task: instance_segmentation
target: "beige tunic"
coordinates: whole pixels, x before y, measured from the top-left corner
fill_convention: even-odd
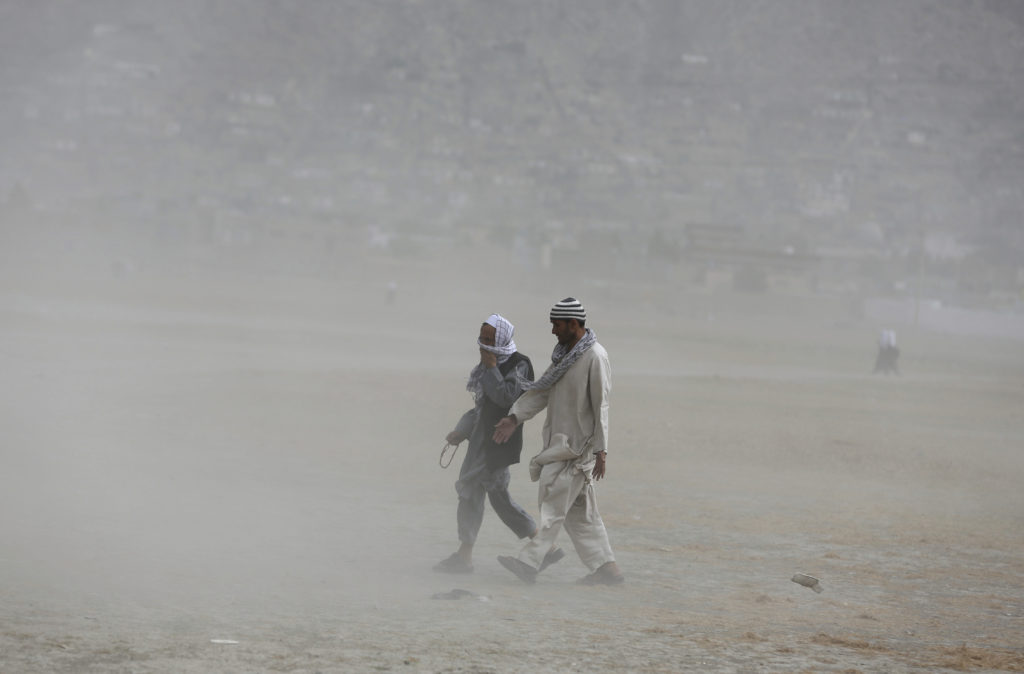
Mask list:
[[[543,450],[530,461],[530,478],[538,482],[538,496],[540,515],[538,534],[520,550],[519,559],[538,569],[546,552],[553,548],[558,532],[565,527],[583,563],[592,571],[614,558],[603,522],[598,511],[591,473],[597,452],[607,451],[609,395],[611,388],[608,352],[597,342],[549,389],[526,391],[509,410],[522,423],[548,408],[542,432]]]
[[[597,342],[580,357],[552,387],[544,390],[530,390],[519,397],[510,410],[520,423],[527,421],[547,407],[547,414],[542,431],[543,449],[565,447],[575,456],[589,461],[591,457],[584,455],[608,450],[608,419],[609,395],[611,390],[610,367],[606,350]]]

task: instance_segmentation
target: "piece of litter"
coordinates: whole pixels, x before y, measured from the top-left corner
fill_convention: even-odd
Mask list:
[[[479,595],[471,591],[457,588],[447,592],[441,592],[433,594],[431,598],[434,599],[442,599],[455,600],[465,598],[474,598],[480,601],[489,601],[490,597],[483,595]]]
[[[820,584],[820,580],[818,578],[802,573],[797,573],[790,579],[795,583],[811,589],[817,593],[823,592],[823,589]]]
[[[227,639],[211,639],[210,642],[214,644],[225,644],[229,645],[238,644],[239,642],[235,640]]]

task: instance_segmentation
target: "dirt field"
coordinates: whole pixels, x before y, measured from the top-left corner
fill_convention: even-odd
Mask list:
[[[777,672],[1024,671],[1024,343],[900,331],[902,377],[871,376],[876,326],[848,317],[831,300],[713,295],[599,286],[501,287],[485,298],[473,274],[441,276],[435,268],[352,269],[329,280],[147,275],[74,283],[8,270],[0,294],[0,463],[0,670],[7,672],[503,672],[648,671]],[[437,466],[444,436],[471,401],[464,388],[480,320],[498,310],[516,324],[519,347],[543,365],[553,345],[545,315],[553,300],[579,295],[612,362],[611,452],[598,500],[628,583],[616,588],[582,588],[573,582],[586,572],[573,553],[527,587],[497,564],[495,555],[515,553],[519,543],[488,510],[471,576],[439,576],[430,567],[456,547],[454,482],[464,446],[448,471]],[[523,464],[513,468],[513,494],[535,514],[535,489]],[[540,420],[527,425],[525,456],[539,451]],[[797,571],[821,578],[820,595],[789,580]],[[431,598],[456,587],[479,595],[456,600]],[[396,303],[385,303],[386,283],[398,280]]]

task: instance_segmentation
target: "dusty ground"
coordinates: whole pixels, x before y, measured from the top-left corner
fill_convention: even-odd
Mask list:
[[[200,672],[929,671],[962,670],[1024,671],[1024,347],[1021,342],[953,338],[901,330],[903,376],[871,377],[875,326],[803,309],[804,301],[542,287],[483,299],[474,280],[412,268],[316,281],[152,275],[71,283],[8,274],[0,293],[0,462],[0,670],[7,672]],[[444,435],[471,401],[463,386],[479,321],[497,309],[516,323],[519,346],[541,363],[550,352],[546,308],[569,292],[582,297],[613,363],[612,452],[598,498],[628,584],[615,588],[582,588],[573,581],[586,572],[572,553],[531,587],[521,584],[494,561],[519,545],[491,512],[485,520],[472,577],[438,576],[430,567],[455,547],[453,482],[464,447],[448,471],[436,463]],[[513,493],[535,513],[535,492],[522,464],[513,470]],[[789,581],[797,571],[822,578],[821,595]],[[431,599],[454,588],[469,589],[481,598]],[[397,303],[384,304],[386,281],[400,278]],[[539,421],[527,428],[527,454],[538,450]]]

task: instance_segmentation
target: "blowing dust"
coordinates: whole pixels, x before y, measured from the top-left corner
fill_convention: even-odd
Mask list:
[[[872,375],[875,327],[822,300],[672,292],[655,286],[610,288],[558,278],[547,288],[502,287],[485,293],[473,279],[484,270],[370,260],[327,278],[139,274],[131,279],[38,274],[24,268],[0,299],[0,350],[6,383],[0,408],[2,584],[0,660],[9,671],[201,671],[226,670],[353,671],[389,669],[484,671],[820,669],[1024,669],[1019,643],[1024,606],[1021,582],[1024,368],[1019,342],[902,330],[901,376]],[[520,545],[488,508],[470,576],[447,576],[430,568],[457,547],[454,482],[464,446],[446,471],[437,464],[445,435],[472,402],[465,388],[479,323],[494,310],[514,321],[519,349],[544,364],[554,343],[546,313],[551,303],[570,293],[586,301],[592,327],[610,354],[613,382],[607,479],[599,483],[600,506],[627,583],[614,589],[576,586],[585,569],[572,552],[528,587],[494,561]],[[536,490],[523,463],[513,467],[512,496],[536,516]],[[527,424],[524,457],[539,452],[540,418]],[[819,579],[821,594],[790,580],[798,572]]]

